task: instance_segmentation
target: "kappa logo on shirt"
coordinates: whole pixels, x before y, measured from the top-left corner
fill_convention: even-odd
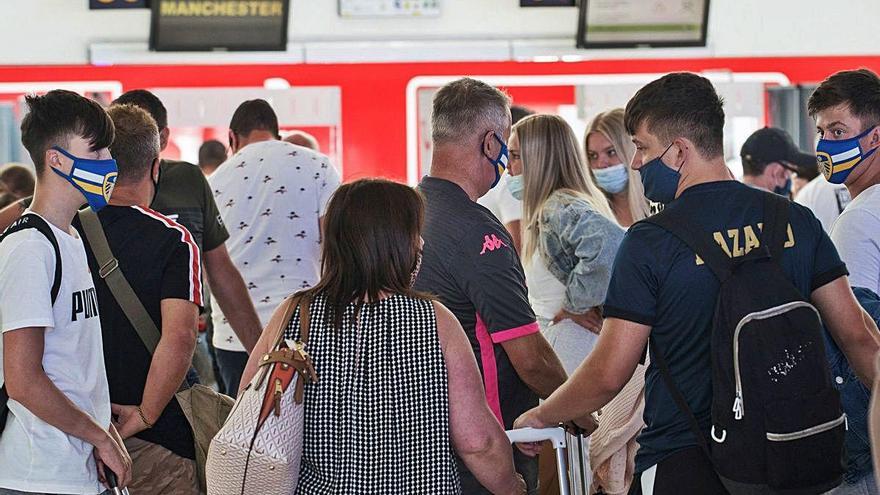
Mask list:
[[[494,234],[488,235],[488,234],[484,236],[484,241],[480,255],[484,255],[487,251],[492,252],[503,247],[508,247],[506,243],[501,240]]]

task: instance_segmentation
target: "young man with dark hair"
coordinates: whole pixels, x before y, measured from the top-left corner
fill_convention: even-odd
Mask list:
[[[837,219],[831,231],[831,237],[850,271],[850,281],[863,305],[869,303],[880,291],[880,161],[876,152],[880,144],[880,78],[868,69],[839,72],[829,77],[818,86],[808,101],[808,111],[815,119],[820,140],[817,146],[820,168],[829,183],[846,187],[852,199]],[[842,488],[836,493],[879,493],[872,470],[871,451],[867,439],[866,411],[868,406],[869,389],[851,379],[852,373],[850,366],[833,343],[829,343],[832,367],[851,426],[847,434],[848,466],[846,491]]]
[[[132,457],[132,492],[176,495],[196,494],[198,490],[192,430],[174,396],[189,370],[196,343],[197,319],[202,297],[200,252],[189,231],[179,224],[149,208],[156,191],[159,173],[159,133],[155,122],[147,112],[136,106],[115,104],[107,110],[116,128],[116,138],[109,151],[118,164],[119,173],[116,188],[108,206],[99,212],[98,217],[119,270],[132,288],[161,334],[154,352],[150,352],[102,275],[102,264],[95,256],[96,237],[85,230],[78,217],[73,224],[85,238],[89,265],[95,284],[103,333],[104,353],[115,424]]]
[[[797,147],[788,133],[778,128],[765,127],[756,131],[745,141],[740,152],[744,173],[743,182],[748,185],[778,194],[787,198],[791,198],[793,179],[792,174],[802,167],[815,167],[816,159],[814,155],[801,152]]]
[[[170,133],[168,126],[167,110],[161,100],[152,93],[144,89],[134,89],[124,93],[114,100],[112,104],[122,105],[129,104],[145,109],[155,121],[159,130],[160,140],[160,147],[164,150],[167,145]]]
[[[310,287],[319,280],[320,266],[321,219],[331,196],[340,183],[339,175],[327,157],[316,152],[281,141],[278,136],[278,118],[265,100],[249,100],[237,107],[230,124],[229,139],[233,154],[209,179],[225,224],[230,226],[230,257],[248,284],[248,301],[252,301],[262,322],[268,323],[273,310],[283,298],[299,289]],[[220,306],[224,313],[214,313],[214,344],[220,371],[229,393],[234,394],[241,388],[240,379],[248,358],[248,347],[241,342],[231,326],[232,319],[225,315],[226,306]]]
[[[853,286],[864,287],[880,294],[880,154],[875,153],[880,147],[880,77],[866,69],[836,73],[821,83],[810,97],[808,104],[809,113],[815,118],[820,140],[816,148],[821,170],[830,183],[846,185],[852,199],[833,227],[831,236],[851,272],[850,278]]]
[[[149,207],[176,221],[188,229],[202,253],[207,281],[212,291],[205,294],[213,296],[245,350],[249,352],[261,334],[262,327],[241,275],[232,262],[225,245],[229,235],[214,199],[211,188],[199,167],[190,163],[163,159],[160,163],[158,191]],[[156,122],[159,130],[160,153],[166,149],[170,133],[167,118],[167,111],[160,99],[148,91],[140,89],[127,92],[115,100],[114,104],[133,104],[147,111]],[[213,370],[207,366],[199,366],[199,372],[207,382],[209,374],[214,374],[220,392],[235,396],[238,390],[224,382],[213,354],[211,315],[211,301],[209,297],[205,302],[206,340],[200,347],[205,346],[213,361]]]
[[[235,111],[230,122],[229,141],[230,148],[235,152],[245,146],[239,141],[257,130],[273,139],[280,140],[279,126],[276,114],[267,101],[260,99],[244,101]]]
[[[0,417],[0,494],[33,493],[63,493],[96,494],[105,491],[101,483],[108,468],[117,474],[122,487],[130,481],[131,461],[111,420],[111,411],[95,292],[82,241],[70,224],[79,207],[86,202],[97,211],[105,205],[112,192],[117,170],[108,150],[114,138],[114,125],[100,105],[73,92],[54,90],[43,96],[27,96],[28,112],[21,124],[22,140],[36,167],[37,179],[34,200],[28,211],[0,239],[0,321],[2,360],[0,380],[9,399],[0,404],[0,409],[8,406],[9,418]]]
[[[645,428],[638,439],[640,447],[636,460],[636,476],[631,493],[676,494],[726,492],[700,445],[709,442],[710,405],[713,399],[711,337],[720,284],[710,267],[684,242],[664,228],[647,221],[632,226],[619,249],[604,309],[605,320],[597,346],[571,378],[551,397],[519,419],[516,426],[548,426],[596,411],[610,401],[630,378],[651,339],[651,362],[646,375]],[[762,227],[768,222],[763,205],[779,202],[768,193],[736,182],[725,163],[722,152],[724,117],[722,102],[709,80],[691,73],[671,73],[640,89],[626,106],[625,122],[637,149],[632,166],[640,172],[648,199],[667,205],[662,214],[684,216],[688,224],[717,259],[755,260],[762,253]],[[846,277],[846,269],[818,221],[806,208],[786,201],[789,213],[787,239],[780,238],[777,249],[784,245],[779,261],[784,276],[815,308],[863,381],[869,384],[875,374],[873,358],[878,349],[877,329],[857,304]],[[698,424],[702,439],[693,434],[691,417],[680,409],[658,366],[659,355],[666,359],[669,375]]]

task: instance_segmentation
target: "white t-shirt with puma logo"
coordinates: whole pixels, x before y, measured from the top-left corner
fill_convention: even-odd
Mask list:
[[[55,272],[55,252],[49,240],[36,229],[27,229],[11,234],[0,243],[0,332],[29,331],[46,331],[42,365],[48,377],[70,400],[104,427],[109,427],[111,414],[109,393],[104,362],[101,328],[95,289],[89,270],[82,239],[52,226],[61,253],[62,277],[57,299],[53,305],[50,294]],[[55,493],[98,494],[105,489],[98,480],[92,445],[45,423],[16,401],[10,400],[8,418],[0,439],[0,487],[21,491]],[[0,382],[4,382],[3,370],[0,365]],[[0,340],[0,362],[2,362],[2,340]]]

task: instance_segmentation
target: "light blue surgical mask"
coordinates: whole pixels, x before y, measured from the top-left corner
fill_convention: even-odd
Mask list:
[[[598,187],[610,194],[617,194],[624,191],[628,183],[628,168],[622,163],[604,168],[596,168],[592,169]]]
[[[507,182],[507,187],[511,194],[514,198],[521,201],[523,198],[524,187],[523,178],[523,174],[515,176],[509,176]]]
[[[852,138],[843,140],[837,140],[819,139],[816,150],[816,156],[820,169],[828,182],[836,184],[843,184],[851,172],[861,163],[875,152],[877,148],[866,151],[862,148],[860,140],[873,131],[877,126],[872,126],[861,134]]]
[[[51,147],[73,161],[70,173],[66,174],[54,168],[52,170],[67,181],[83,194],[91,209],[97,212],[106,206],[110,198],[117,179],[118,171],[117,162],[113,159],[98,160],[77,157],[60,147]]]

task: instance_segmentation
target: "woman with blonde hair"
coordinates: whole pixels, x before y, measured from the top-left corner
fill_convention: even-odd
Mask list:
[[[638,172],[630,166],[635,149],[624,126],[624,109],[618,108],[598,114],[588,125],[584,141],[590,173],[609,201],[619,224],[626,228],[649,215],[649,207]],[[591,436],[590,462],[593,467],[593,489],[609,495],[628,493],[634,470],[634,460],[638,447],[636,437],[643,427],[644,393],[644,381],[645,365],[640,365],[622,391],[601,411],[598,430]]]
[[[509,141],[511,178],[508,185],[514,195],[522,198],[524,211],[523,260],[532,305],[545,336],[554,349],[570,375],[592,350],[602,323],[599,307],[604,303],[614,259],[623,233],[605,196],[594,183],[584,161],[580,146],[572,130],[562,118],[550,115],[536,115],[524,119],[513,127]],[[590,463],[594,468],[591,493],[600,488],[606,493],[625,493],[632,478],[632,461],[636,446],[635,438],[642,425],[641,415],[644,366],[639,368],[633,381],[599,416],[599,428],[590,439]]]
[[[584,140],[587,160],[591,176],[608,200],[618,223],[626,228],[649,215],[649,207],[638,172],[630,167],[634,151],[634,147],[624,126],[624,109],[617,108],[599,114],[592,120],[587,129]]]
[[[509,143],[511,177],[507,184],[512,194],[523,200],[523,261],[528,281],[531,302],[543,330],[550,332],[551,323],[570,320],[578,324],[581,331],[586,330],[597,334],[602,326],[598,308],[604,301],[614,258],[623,234],[606,199],[593,182],[586,169],[576,137],[568,124],[560,117],[552,115],[532,115],[513,126]],[[567,363],[564,348],[560,357],[565,367],[573,369],[583,358],[586,352],[576,351],[577,357]]]

